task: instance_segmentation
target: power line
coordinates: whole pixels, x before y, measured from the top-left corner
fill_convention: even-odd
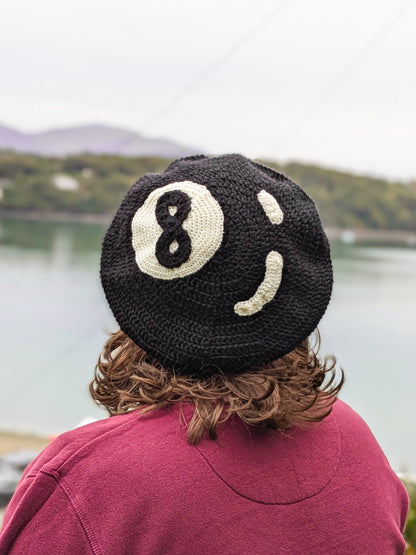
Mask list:
[[[263,28],[268,24],[286,7],[295,0],[285,0],[276,7],[247,32],[241,36],[225,51],[210,64],[198,75],[184,87],[177,91],[174,95],[143,122],[141,129],[146,128],[158,118],[169,110],[179,101],[196,87],[219,66],[236,52],[249,41]],[[47,363],[43,364],[31,374],[30,379],[25,381],[24,385],[15,390],[0,400],[1,411],[5,409],[12,403],[23,393],[29,390],[33,387],[62,361],[63,357],[83,342],[97,330],[97,324],[92,326],[83,334],[67,344],[54,355]]]
[[[161,106],[158,109],[145,119],[140,127],[141,130],[145,130],[161,116],[171,109],[188,94],[193,90],[219,67],[223,63],[244,46],[262,29],[266,26],[282,11],[295,0],[285,0],[276,7],[248,31],[237,39],[232,45],[213,61],[200,73],[193,79],[183,87],[181,88]]]
[[[320,94],[316,101],[306,110],[293,126],[284,133],[283,137],[278,145],[279,150],[292,139],[295,134],[299,131],[310,118],[320,107],[324,102],[353,70],[374,48],[377,44],[385,35],[397,22],[415,0],[406,0],[393,14],[389,19],[352,59],[341,72],[335,77]]]
[[[42,379],[53,370],[61,363],[65,356],[69,354],[88,339],[98,330],[101,323],[97,321],[94,325],[87,328],[84,333],[78,336],[70,342],[65,345],[46,362],[33,371],[28,379],[21,385],[13,391],[4,396],[0,401],[0,412],[4,412],[4,409],[8,408],[12,403],[16,404],[21,395],[31,389]]]

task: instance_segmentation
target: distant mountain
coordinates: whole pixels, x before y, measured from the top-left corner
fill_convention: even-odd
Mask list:
[[[200,151],[167,139],[149,138],[126,129],[100,125],[90,125],[53,129],[38,133],[23,133],[12,128],[0,125],[0,150],[11,150],[23,153],[30,153],[45,156],[64,156],[83,153],[104,154],[112,154],[128,156],[158,156],[166,158],[175,158],[195,154]]]

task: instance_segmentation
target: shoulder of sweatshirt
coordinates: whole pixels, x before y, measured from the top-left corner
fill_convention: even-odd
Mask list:
[[[172,411],[167,407],[141,415],[137,410],[125,414],[112,416],[74,429],[58,436],[32,461],[25,471],[24,478],[34,475],[41,471],[54,473],[74,465],[79,460],[94,452],[98,453],[104,449],[113,449],[117,452],[117,446],[130,440],[132,433],[143,450],[149,445],[157,443],[157,435],[172,434],[174,420],[170,418]]]
[[[344,401],[337,399],[334,404],[331,416],[335,418],[340,432],[344,451],[348,446],[349,450],[354,447],[358,450],[362,449],[369,454],[376,453],[382,462],[389,466],[388,461],[369,426],[361,416]]]

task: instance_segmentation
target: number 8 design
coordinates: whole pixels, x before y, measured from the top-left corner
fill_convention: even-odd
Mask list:
[[[153,190],[148,196],[141,207],[136,212],[131,223],[132,241],[137,265],[141,271],[157,279],[167,280],[184,277],[194,273],[200,269],[211,259],[222,243],[224,227],[224,216],[220,205],[205,186],[191,181],[174,182]]]
[[[191,210],[191,200],[187,194],[179,190],[165,192],[157,201],[156,210],[156,218],[163,231],[156,244],[156,256],[160,264],[168,268],[178,267],[185,262],[189,258],[191,251],[191,242],[189,233],[181,226]]]

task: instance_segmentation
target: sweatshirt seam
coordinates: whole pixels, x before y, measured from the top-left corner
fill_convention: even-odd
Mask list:
[[[83,444],[66,459],[61,462],[58,466],[54,467],[50,467],[49,463],[45,463],[45,465],[38,470],[42,472],[49,473],[58,472],[58,475],[62,478],[62,473],[65,469],[65,466],[71,463],[73,459],[77,457],[84,450],[95,443],[99,441],[106,436],[112,433],[118,433],[121,428],[128,427],[131,423],[132,419],[128,418],[126,422],[122,422],[117,426],[105,431],[99,435],[95,436],[86,443]],[[132,411],[130,416],[136,413],[136,411]],[[71,444],[69,443],[65,446],[69,447]]]
[[[87,538],[89,544],[94,555],[102,555],[102,552],[96,539],[81,509],[78,505],[68,486],[66,484],[63,479],[57,471],[47,469],[38,471],[41,473],[51,477],[55,480],[57,485],[68,500]]]
[[[18,538],[22,533],[31,521],[35,515],[37,513],[33,513],[28,520],[25,521],[24,525],[19,531],[19,532],[14,538],[12,542],[9,547],[9,551],[12,548]],[[40,511],[48,500],[46,497],[38,508],[36,512]],[[31,478],[31,479],[35,478],[39,475],[39,471],[37,473],[26,476],[25,479]],[[3,534],[5,530],[4,524],[1,529],[1,533]],[[18,509],[20,506],[21,500],[19,504]],[[10,524],[10,520],[7,524],[8,525]],[[56,479],[55,481],[55,485],[56,483]]]
[[[263,501],[256,499],[254,499],[238,491],[223,478],[214,468],[205,456],[196,445],[196,449],[200,455],[212,471],[221,481],[228,488],[240,497],[257,504],[266,505],[293,505],[312,498],[318,495],[328,487],[338,472],[340,464],[342,452],[342,441],[341,434],[336,415],[333,414],[334,419],[338,433],[338,440],[339,456],[332,475],[328,481],[316,492],[310,495],[306,496],[294,501],[283,502],[281,501],[275,502]],[[297,482],[299,481],[295,472]]]

